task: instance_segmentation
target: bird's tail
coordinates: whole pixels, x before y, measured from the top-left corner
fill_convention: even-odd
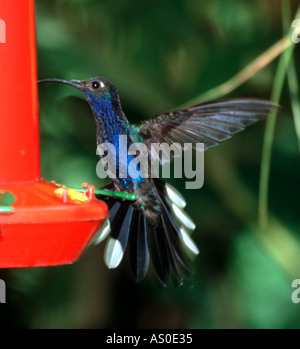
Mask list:
[[[109,207],[110,215],[95,240],[96,243],[102,242],[109,234],[104,254],[104,259],[108,268],[115,268],[120,264],[128,245],[130,262],[134,278],[137,282],[144,278],[148,270],[150,260],[160,283],[165,286],[171,280],[176,284],[182,284],[182,271],[191,272],[189,253],[198,254],[199,252],[197,247],[191,238],[189,232],[195,229],[195,225],[183,210],[186,204],[184,199],[178,191],[170,185],[158,179],[154,179],[153,184],[156,188],[161,209],[161,213],[158,222],[157,226],[152,225],[141,211],[137,209],[132,201],[101,197],[102,201],[104,199]],[[112,183],[104,188],[108,190],[113,190]]]

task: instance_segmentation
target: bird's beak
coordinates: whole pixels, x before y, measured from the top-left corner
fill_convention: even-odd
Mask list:
[[[81,81],[73,80],[68,80],[52,78],[50,79],[46,79],[38,80],[38,83],[54,82],[63,83],[74,87],[78,89],[84,88],[83,87],[83,85]]]

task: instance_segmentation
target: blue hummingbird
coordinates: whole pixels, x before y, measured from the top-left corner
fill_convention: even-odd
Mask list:
[[[116,158],[116,176],[111,178],[111,183],[103,189],[119,192],[132,193],[136,195],[136,200],[132,201],[101,197],[106,200],[110,213],[109,218],[102,228],[98,241],[101,241],[108,237],[104,254],[104,259],[108,268],[116,268],[122,260],[128,245],[130,262],[134,278],[137,282],[144,278],[148,270],[150,261],[160,283],[165,286],[171,280],[178,285],[183,283],[183,272],[189,273],[191,269],[190,254],[198,255],[199,251],[190,235],[195,226],[192,220],[183,210],[186,204],[182,195],[172,186],[157,178],[151,178],[151,174],[146,178],[140,177],[120,176],[120,161],[124,160],[118,151],[120,139],[120,135],[127,136],[127,149],[134,143],[139,142],[145,144],[151,154],[151,143],[158,143],[204,143],[204,150],[214,147],[234,134],[241,131],[247,126],[266,118],[270,111],[276,109],[277,105],[271,102],[257,99],[234,99],[214,101],[164,113],[145,121],[134,124],[130,123],[123,112],[118,92],[115,86],[105,78],[97,77],[82,81],[58,79],[43,79],[38,82],[58,82],[75,87],[85,96],[92,110],[95,119],[97,131],[97,144],[109,143],[113,145],[117,151]],[[163,161],[160,153],[159,162]],[[126,164],[131,163],[127,157]]]

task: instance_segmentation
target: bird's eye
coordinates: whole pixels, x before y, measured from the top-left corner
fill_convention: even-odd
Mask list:
[[[98,89],[100,87],[100,83],[98,81],[94,81],[93,83],[92,81],[92,88],[94,89]]]

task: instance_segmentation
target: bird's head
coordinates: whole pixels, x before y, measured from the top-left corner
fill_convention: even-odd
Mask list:
[[[120,102],[118,92],[114,85],[106,79],[101,77],[96,77],[88,80],[73,80],[57,79],[55,78],[38,80],[38,83],[55,82],[66,84],[76,88],[82,92],[89,102],[93,108],[97,105],[103,105],[107,104],[108,107],[109,103],[114,109],[118,109],[120,106]]]

